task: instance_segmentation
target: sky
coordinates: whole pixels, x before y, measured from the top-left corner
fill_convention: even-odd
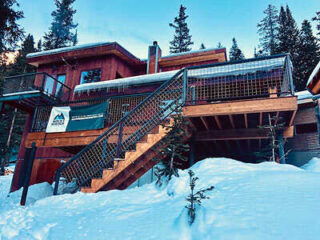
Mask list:
[[[312,20],[316,11],[320,11],[320,0],[314,0],[200,0],[187,0],[183,1],[173,0],[148,1],[144,0],[76,0],[73,6],[78,12],[74,15],[74,20],[78,24],[78,36],[79,44],[105,41],[109,42],[116,41],[139,58],[146,58],[149,45],[156,39],[161,48],[163,56],[169,54],[169,43],[173,38],[174,30],[168,26],[178,14],[180,3],[187,7],[186,13],[189,17],[187,21],[194,44],[191,50],[198,50],[202,42],[208,48],[215,48],[219,41],[230,50],[233,36],[237,40],[246,57],[252,57],[254,50],[258,45],[257,23],[263,18],[263,11],[270,2],[277,7],[288,4],[299,27],[304,19]],[[32,33],[37,42],[47,31],[52,20],[51,13],[55,8],[54,0],[17,0],[26,17],[18,22],[24,27],[26,33]],[[315,31],[315,22],[312,27]]]

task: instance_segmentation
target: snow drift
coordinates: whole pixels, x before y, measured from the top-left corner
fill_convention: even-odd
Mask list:
[[[197,163],[191,168],[199,178],[196,189],[202,188],[214,185],[215,189],[207,194],[211,199],[205,200],[197,213],[195,222],[190,228],[187,223],[186,206],[185,197],[189,194],[188,177],[187,170],[179,172],[181,178],[174,178],[164,189],[158,189],[152,184],[137,188],[121,191],[116,190],[94,194],[84,194],[80,193],[49,197],[41,199],[24,207],[12,204],[10,208],[0,206],[0,239],[216,239],[232,240],[239,239],[318,239],[320,235],[320,220],[319,216],[320,202],[320,174],[291,166],[267,162],[259,164],[248,164],[224,158],[215,159],[211,158]],[[1,178],[0,182],[5,184],[6,179]],[[4,200],[2,195],[0,201]],[[5,198],[7,202],[12,201]]]

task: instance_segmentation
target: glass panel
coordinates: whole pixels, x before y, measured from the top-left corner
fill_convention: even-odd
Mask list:
[[[93,70],[84,71],[81,73],[81,77],[80,84],[95,82],[97,82],[101,80],[101,69],[95,69]]]
[[[44,92],[51,95],[53,94],[53,90],[55,81],[53,78],[47,75],[46,77],[44,89]]]
[[[63,95],[63,88],[61,83],[65,84],[66,77],[65,73],[64,75],[58,75],[57,80],[60,82],[57,82],[56,93],[56,95],[54,96],[61,98]]]

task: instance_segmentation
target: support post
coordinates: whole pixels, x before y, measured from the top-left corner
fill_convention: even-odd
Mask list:
[[[284,145],[283,132],[282,132],[277,135],[277,139],[279,144],[279,152],[280,164],[286,164],[286,158],[284,149]]]
[[[185,105],[187,98],[187,80],[188,82],[187,73],[187,69],[184,69],[182,79],[183,81],[182,92],[183,90],[182,95],[182,101],[183,105]]]
[[[121,148],[122,141],[123,129],[123,122],[122,120],[119,127],[118,138],[117,145],[117,149],[116,158],[120,158]]]
[[[23,190],[21,198],[20,205],[24,206],[26,202],[27,195],[30,181],[33,165],[36,152],[36,147],[35,142],[33,142],[31,148],[32,149],[27,149],[31,152],[28,155],[26,154],[28,158],[27,161],[27,166],[26,177],[25,175]]]
[[[189,164],[190,166],[189,167],[193,166],[193,165],[195,161],[194,156],[195,158],[195,134],[192,134],[190,144],[190,149]]]

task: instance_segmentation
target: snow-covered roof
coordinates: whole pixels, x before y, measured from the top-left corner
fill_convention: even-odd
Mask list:
[[[31,58],[35,57],[44,56],[48,55],[55,54],[72,51],[82,49],[92,48],[97,47],[109,45],[114,43],[112,42],[98,42],[96,43],[80,44],[80,45],[69,47],[59,48],[50,50],[27,54],[27,58]]]
[[[298,104],[306,103],[308,102],[312,102],[312,95],[308,90],[304,90],[304,91],[295,92],[295,96],[297,96]]]
[[[179,70],[172,70],[174,71],[160,72],[162,73],[149,74],[143,75],[117,79],[113,80],[104,81],[91,83],[81,84],[76,86],[74,91],[78,93],[83,92],[95,90],[114,88],[123,88],[130,85],[136,85],[152,83],[162,82],[167,80],[174,76],[178,71]]]
[[[271,70],[277,68],[283,67],[285,63],[286,56],[279,56],[279,57],[264,59],[259,60],[259,59],[252,61],[247,61],[236,63],[232,63],[224,65],[210,66],[208,67],[192,69],[188,71],[188,76],[197,77],[216,77],[234,75],[243,75],[249,73],[254,73],[258,71],[266,71]]]
[[[313,79],[320,70],[320,60],[319,62],[315,68],[314,69],[309,78],[307,82],[307,85],[309,85]]]
[[[165,56],[160,57],[163,58],[167,58],[179,56],[183,55],[187,55],[197,53],[212,51],[215,50],[224,49],[226,48],[209,48],[207,49],[201,49],[192,51],[179,53],[172,54]]]

